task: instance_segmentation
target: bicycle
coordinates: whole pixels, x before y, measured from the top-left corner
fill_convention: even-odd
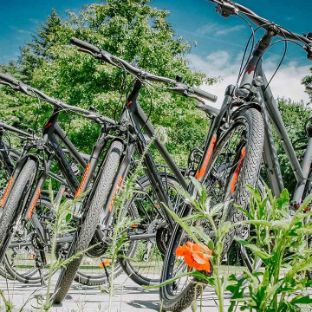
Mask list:
[[[248,203],[249,195],[244,185],[256,186],[263,154],[266,167],[274,194],[278,195],[283,189],[282,177],[273,140],[271,122],[272,122],[282,140],[297,181],[297,187],[293,195],[294,207],[298,207],[305,195],[305,189],[311,176],[312,148],[311,129],[308,128],[308,143],[301,166],[298,160],[293,147],[289,139],[279,111],[270,89],[269,82],[266,78],[262,66],[262,58],[272,42],[273,36],[279,36],[283,42],[293,41],[299,44],[306,50],[309,59],[312,59],[312,38],[308,36],[297,35],[259,16],[254,12],[239,4],[225,0],[210,0],[218,6],[218,10],[222,16],[241,15],[245,16],[257,25],[257,29],[265,29],[265,33],[256,46],[252,48],[252,54],[243,67],[244,57],[238,78],[237,85],[231,85],[226,88],[223,104],[218,115],[213,120],[207,142],[205,156],[197,170],[197,176],[202,177],[202,181],[215,181],[221,184],[221,189],[225,196],[220,196],[218,202],[230,200],[239,205],[244,209],[248,209]],[[184,266],[175,254],[177,247],[190,240],[181,227],[177,226],[171,238],[165,260],[162,275],[162,282],[168,281],[160,289],[160,297],[163,311],[183,311],[202,292],[201,288],[196,286],[196,279],[188,277],[179,278],[179,274],[188,269]],[[232,161],[231,153],[227,152],[222,153],[218,145],[223,145],[219,142],[227,136],[233,135],[233,129],[231,125],[235,124],[235,118],[239,112],[243,113],[253,111],[253,127],[249,128],[249,133],[255,132],[253,138],[244,142],[234,154],[238,156]],[[228,251],[235,235],[246,240],[249,234],[248,227],[236,226],[226,235],[224,253]],[[244,213],[231,206],[224,219],[234,223],[244,220]],[[240,254],[247,267],[252,270],[255,264],[242,247]],[[242,189],[238,197],[228,196],[231,195],[233,185]],[[232,171],[234,179],[223,179],[222,174]],[[251,172],[253,176],[252,179],[246,179]],[[176,278],[175,282],[169,282],[172,278]],[[252,158],[246,159],[252,152]]]
[[[76,197],[78,191],[80,193],[87,189],[87,179],[93,175],[97,175],[95,171],[97,163],[101,164],[100,155],[111,138],[108,132],[114,129],[118,131],[124,125],[117,125],[111,120],[101,116],[95,112],[91,112],[67,105],[49,97],[42,92],[6,76],[0,75],[0,79],[13,88],[28,95],[33,95],[42,99],[57,107],[48,120],[44,129],[44,138],[45,142],[40,141],[40,146],[49,156],[53,150],[53,157],[56,157],[60,165],[61,171],[66,178],[66,183],[72,187],[72,193],[76,188]],[[70,182],[76,178],[72,175],[71,167],[63,156],[63,149],[56,142],[60,140],[69,154],[73,154],[73,157],[79,158],[78,154],[62,130],[57,123],[59,110],[69,110],[82,113],[92,120],[103,124],[102,131],[90,157],[93,161],[94,171],[91,171],[91,167],[85,166],[85,171],[79,187]],[[139,202],[148,202],[148,206],[154,206],[154,195],[149,193],[150,185],[150,181],[143,177],[138,179],[136,191],[133,198],[124,210],[127,211],[131,218],[135,220],[140,216],[144,215],[146,223],[142,222],[139,227],[136,227],[128,233],[129,239],[128,249],[133,252],[134,248],[139,240],[150,240],[155,241],[155,233],[151,233],[151,227],[148,220],[153,220],[155,227],[155,221],[152,217],[148,215],[145,204],[137,208]],[[98,226],[95,234],[93,238],[94,243],[92,248],[87,251],[88,257],[99,257],[103,255],[108,247],[110,237],[103,240],[102,228]],[[107,282],[108,276],[108,268],[104,267],[105,273],[98,277],[98,273],[94,276],[90,275],[90,271],[87,267],[84,274],[79,270],[75,280],[86,285],[98,285]],[[134,264],[128,265],[131,257],[127,257],[123,267],[126,273],[137,282],[144,284],[152,283],[153,279],[138,274],[134,274]],[[167,197],[170,187],[175,184],[174,180],[164,172],[159,172],[158,177],[165,182],[164,190]],[[58,238],[59,243],[70,244],[73,238],[72,236]],[[78,216],[74,227],[78,227],[80,218],[79,214],[83,215],[83,206],[74,212]],[[10,247],[25,245],[24,242],[19,241],[10,244]],[[119,267],[114,274],[118,275],[120,271]],[[101,200],[106,200],[105,193]],[[126,251],[123,256],[129,256]],[[94,224],[97,219],[92,219]],[[132,165],[132,159],[128,166]],[[139,190],[140,195],[136,195]],[[46,169],[50,166],[45,165]],[[26,245],[31,244],[27,241]],[[48,243],[42,239],[46,244]],[[105,262],[101,260],[101,263]]]
[[[10,243],[9,248],[3,261],[4,270],[0,270],[0,273],[3,277],[16,280],[23,283],[34,284],[41,283],[43,278],[38,273],[38,256],[36,256],[35,247],[32,241],[32,233],[35,231],[34,226],[44,230],[40,232],[48,233],[44,237],[48,240],[50,239],[48,225],[55,219],[53,208],[49,198],[49,191],[43,190],[36,205],[36,214],[32,217],[34,225],[29,224],[23,224],[19,229],[18,233]],[[0,164],[3,170],[4,178],[6,182],[14,170],[15,164],[22,155],[21,151],[13,147],[3,138],[8,138],[7,133],[12,133],[17,135],[24,144],[28,144],[35,145],[39,139],[33,134],[26,132],[0,121]],[[88,275],[83,276],[81,270],[76,280],[84,284],[92,286],[95,279],[97,285],[105,283],[106,279],[96,275],[95,277]],[[63,178],[49,170],[48,176],[61,184],[61,188],[67,183]],[[65,133],[62,132],[58,125],[54,133],[60,137],[65,137]],[[89,156],[83,153],[79,153],[84,161],[88,160]],[[6,199],[7,195],[3,195],[0,203],[3,205]],[[78,167],[73,162],[72,169],[77,171]],[[67,149],[63,148],[63,151],[66,155],[70,153]],[[52,244],[45,241],[46,245]]]
[[[187,190],[187,184],[180,170],[173,161],[165,147],[160,142],[150,121],[138,103],[137,100],[143,81],[163,82],[174,86],[176,92],[194,97],[201,101],[205,98],[215,102],[217,97],[196,88],[191,88],[174,80],[154,75],[139,69],[127,62],[86,42],[73,38],[72,43],[78,46],[81,51],[90,54],[94,57],[133,74],[136,78],[134,84],[125,104],[118,125],[124,131],[119,131],[118,136],[114,137],[101,167],[99,176],[87,203],[89,209],[83,217],[83,222],[71,247],[69,256],[81,252],[87,248],[94,234],[94,219],[100,218],[100,223],[105,229],[110,229],[114,218],[112,201],[118,190],[124,182],[129,172],[131,159],[136,151],[143,157],[146,175],[150,180],[153,191],[157,196],[160,205],[158,209],[162,219],[162,225],[157,228],[156,235],[157,245],[160,245],[160,250],[165,249],[165,242],[168,230],[173,228],[173,222],[164,206],[175,209],[167,195],[162,180],[157,172],[153,158],[147,149],[148,143],[144,134],[151,139],[172,172],[178,184]],[[54,304],[62,301],[69,289],[82,257],[78,258],[72,261],[66,268],[62,269],[57,282],[53,296]],[[134,241],[144,238],[140,233],[130,237]],[[133,266],[131,275],[135,274],[139,275]],[[147,282],[152,282],[150,277]],[[128,261],[126,257],[122,261]],[[104,198],[101,194],[105,194]]]
[[[148,244],[154,245],[155,239],[155,233],[151,232],[159,220],[155,220],[154,216],[150,216],[156,200],[153,193],[151,192],[150,181],[144,177],[137,179],[134,195],[130,202],[126,204],[125,211],[130,210],[133,219],[137,219],[140,216],[144,217],[140,223],[140,227],[137,227],[128,233],[130,240],[134,241],[134,245],[139,244],[142,251],[142,245],[139,240],[148,241]],[[145,272],[144,276],[137,273],[135,275],[133,269],[136,265],[132,258],[125,261],[124,270],[135,282],[146,285],[159,280],[157,279],[148,278],[148,268],[153,266],[149,260],[153,253],[153,246],[144,252],[144,259],[142,259],[145,264]],[[22,272],[23,267],[30,267],[24,263],[22,265],[14,264],[13,258],[8,262],[8,255],[4,260],[5,266],[8,272],[16,279],[24,283],[40,283],[43,279],[39,276],[35,276],[36,270],[28,270]],[[91,265],[83,264],[85,275],[80,267],[75,280],[83,284],[91,286],[103,284],[107,282],[109,273],[109,268],[104,268],[105,272],[99,275],[97,271],[91,275]],[[56,138],[61,141],[66,138],[65,134],[57,124],[48,120],[46,124],[51,128],[47,144],[51,141],[56,142]],[[25,241],[19,234],[19,239],[15,239],[15,241],[10,243],[9,248],[13,250],[17,248],[23,249],[27,248],[34,247],[31,241]],[[166,191],[169,195],[170,189],[176,184],[171,176],[167,174],[162,166],[159,174],[160,178],[165,181]],[[63,144],[63,153],[72,154],[71,149],[75,154],[75,149],[68,147],[68,137]],[[44,204],[48,213],[52,210],[50,202],[40,200],[39,204]],[[67,236],[67,239],[62,238],[58,239],[58,244],[69,244],[71,238]],[[31,87],[23,85],[19,82],[20,86],[20,91],[29,93]],[[99,257],[103,251],[105,246],[102,243],[96,251]],[[121,268],[117,267],[114,274],[117,275],[121,272]],[[61,150],[57,149],[60,159],[63,159]],[[47,218],[42,214],[43,222],[47,219],[51,220],[51,216]],[[86,162],[89,157],[88,155],[82,155]],[[95,250],[87,256],[94,257]],[[64,168],[71,167],[63,160],[65,163]],[[47,233],[46,225],[41,224]],[[53,112],[51,118],[57,119]],[[49,246],[52,244],[46,241],[45,244]],[[17,251],[12,254],[16,257]],[[127,264],[132,261],[131,267]],[[61,181],[63,185],[67,181]],[[21,229],[27,229],[24,225]],[[88,257],[85,262],[89,262]],[[99,263],[95,263],[96,268]],[[70,172],[66,175],[71,176]],[[49,240],[49,234],[46,238]],[[103,263],[102,259],[99,264]]]
[[[53,223],[53,216],[40,220],[36,212],[36,205],[45,205],[49,213],[51,213],[51,204],[38,198],[48,176],[51,176],[59,181],[61,186],[58,194],[54,197],[58,198],[63,195],[65,190],[64,186],[68,187],[66,193],[68,198],[79,197],[84,191],[86,173],[79,182],[80,168],[91,174],[94,174],[95,165],[100,160],[98,151],[104,148],[106,138],[105,133],[105,124],[115,122],[94,112],[67,105],[51,98],[41,92],[6,75],[0,74],[0,83],[8,85],[17,91],[40,98],[55,106],[54,110],[44,127],[43,138],[31,138],[20,157],[12,177],[13,183],[10,183],[5,200],[4,210],[9,213],[0,219],[2,223],[0,237],[1,242],[0,249],[2,259],[7,249],[12,250],[16,248],[30,248],[39,253],[33,260],[36,268],[30,272],[17,272],[18,266],[16,266],[15,277],[22,282],[33,283],[40,283],[44,279],[40,272],[42,268],[47,266],[48,257],[44,254],[51,250],[50,231],[46,223],[48,219]],[[89,156],[79,153],[57,122],[60,111],[66,109],[77,112],[102,125],[102,130],[93,154],[94,158],[89,162]],[[107,280],[107,273],[103,269],[100,275],[97,269],[94,273],[92,268],[97,268],[104,260],[97,260],[100,256],[105,258],[105,252],[94,256],[90,250],[89,257],[94,257],[77,272],[76,280],[80,283],[91,286],[104,284]],[[27,231],[26,223],[30,226],[31,235],[26,236],[27,240],[17,233],[14,241],[9,242],[14,234],[6,229],[20,223],[20,231]],[[69,234],[57,239],[58,256],[66,252],[66,245],[70,244],[73,236]],[[59,177],[49,171],[53,158],[58,163],[60,171],[65,178]],[[15,268],[11,263],[5,266],[11,271]],[[15,214],[21,217],[22,222],[18,222]],[[20,198],[25,198],[24,202],[20,203]],[[39,267],[39,275],[33,273],[38,272]],[[121,271],[120,267],[115,269]],[[93,171],[89,170],[94,166]],[[67,159],[67,155],[72,157]],[[21,191],[20,188],[26,192]]]
[[[34,134],[21,130],[4,122],[0,121],[0,156],[1,178],[1,182],[5,183],[8,181],[14,170],[15,165],[22,154],[21,150],[22,148],[13,147],[11,140],[12,135],[16,136],[19,140],[20,145],[24,146],[27,142],[35,139]],[[3,261],[3,270],[0,270],[0,274],[5,278],[17,280],[24,283],[34,282],[32,276],[36,273],[32,270],[28,271],[18,267],[14,260],[22,247],[18,245],[11,246],[13,251],[10,257],[7,254]],[[49,202],[48,193],[43,191],[37,206],[42,210],[51,210],[51,203]],[[1,194],[1,198],[0,209],[3,206],[8,195],[7,189],[3,187],[3,194]],[[49,176],[56,180],[60,181],[60,177],[50,171]],[[23,267],[27,268],[29,266],[24,262],[27,262],[27,258],[24,258]],[[2,213],[3,209],[0,210],[0,216]],[[17,144],[16,139],[12,140]],[[10,186],[10,181],[7,185]]]

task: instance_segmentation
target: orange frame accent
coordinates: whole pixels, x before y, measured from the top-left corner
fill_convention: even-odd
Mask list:
[[[241,153],[239,161],[237,166],[234,172],[230,182],[230,192],[233,194],[235,190],[238,178],[239,175],[243,164],[244,159],[246,156],[246,149],[244,146],[241,151]]]
[[[85,171],[81,180],[81,182],[78,188],[75,193],[74,197],[75,199],[79,197],[83,191],[86,185],[87,180],[91,167],[90,163],[87,163],[86,168],[85,166]]]
[[[15,177],[11,176],[8,182],[1,199],[0,202],[0,207],[1,209],[4,205],[11,190],[14,182],[14,178]]]
[[[109,212],[112,212],[113,208],[113,204],[116,197],[117,193],[119,190],[123,182],[123,180],[122,176],[119,176],[117,182],[117,183],[114,190],[112,198],[108,206],[109,208]]]
[[[209,146],[205,155],[201,166],[197,171],[195,175],[195,178],[198,180],[202,179],[206,172],[207,166],[208,168],[209,163],[217,142],[217,135],[215,134],[214,133],[209,144]]]
[[[100,268],[104,268],[105,267],[110,266],[112,261],[109,259],[104,259],[99,265]]]
[[[35,192],[34,196],[31,203],[26,215],[26,217],[29,221],[32,218],[33,214],[35,208],[41,193],[41,189],[42,188],[38,187]]]

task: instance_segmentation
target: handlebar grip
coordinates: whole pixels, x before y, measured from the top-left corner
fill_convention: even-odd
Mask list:
[[[87,50],[94,53],[101,53],[101,50],[95,46],[85,41],[78,39],[74,37],[70,39],[71,43],[79,47],[80,48]]]
[[[212,102],[216,102],[218,98],[217,96],[210,93],[204,91],[198,88],[194,87],[193,87],[189,89],[191,90],[190,91],[194,93],[194,94],[198,96],[206,99]]]

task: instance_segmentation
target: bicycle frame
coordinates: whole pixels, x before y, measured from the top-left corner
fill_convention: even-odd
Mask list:
[[[158,150],[168,166],[181,186],[186,190],[189,188],[180,170],[177,166],[164,145],[158,139],[153,126],[149,119],[144,112],[137,100],[139,92],[142,86],[142,82],[138,79],[136,79],[131,94],[129,95],[121,117],[121,125],[127,125],[132,136],[125,146],[124,155],[121,161],[111,194],[108,203],[112,202],[118,189],[119,184],[126,179],[130,168],[130,163],[136,149],[143,158],[146,174],[150,180],[153,189],[160,203],[172,209],[172,207],[162,182],[158,173],[153,159],[147,147],[149,142],[145,139],[144,132]],[[165,208],[161,205],[159,211],[172,229],[174,225],[173,219],[168,214]],[[112,214],[111,211],[108,211],[104,218],[110,219]]]
[[[27,207],[28,211],[27,213],[28,217],[33,223],[42,241],[46,241],[45,234],[36,215],[32,213],[39,198],[38,193],[39,195],[43,186],[49,173],[52,157],[55,157],[60,167],[60,171],[65,178],[67,183],[63,180],[63,184],[67,185],[76,198],[86,191],[88,183],[91,178],[95,173],[101,152],[105,146],[106,140],[106,136],[102,130],[88,162],[84,158],[69,139],[66,134],[57,122],[59,110],[55,109],[52,115],[48,120],[44,127],[43,134],[43,144],[47,146],[46,151],[48,155],[48,159],[44,161],[44,165],[37,177],[37,182],[33,190],[29,204]],[[70,155],[74,159],[85,169],[83,176],[80,183],[70,164],[66,158],[63,147],[61,147],[60,142],[62,142],[66,150]],[[62,192],[64,192],[66,188],[61,188]],[[56,196],[60,196],[63,194],[59,194]]]

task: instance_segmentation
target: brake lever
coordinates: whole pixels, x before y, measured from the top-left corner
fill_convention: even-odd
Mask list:
[[[168,90],[172,92],[178,93],[184,96],[188,96],[189,95],[186,89],[184,88],[186,87],[182,87],[177,86],[173,87],[169,87]]]
[[[10,83],[6,81],[0,79],[0,83],[3,85],[11,87],[12,89],[16,89],[17,88],[16,85]]]
[[[200,97],[194,94],[189,92],[185,87],[181,87],[178,86],[169,88],[167,89],[171,91],[174,92],[175,92],[187,97],[192,98],[203,104],[205,104],[205,100]]]
[[[307,52],[307,58],[310,60],[312,60],[312,45],[305,45],[305,49]]]
[[[95,58],[102,60],[104,59],[106,62],[111,63],[112,63],[111,56],[108,52],[102,51],[99,53],[95,53],[90,51],[90,50],[82,48],[78,48],[78,52],[79,51],[89,54]]]
[[[87,49],[82,48],[78,48],[78,51],[83,52],[89,54],[94,57],[96,58],[100,58],[101,54],[98,54],[94,53]]]
[[[106,62],[111,63],[109,64],[114,64],[114,63],[111,57],[112,56],[109,52],[103,51],[101,51],[100,56],[101,54],[101,59],[102,59],[104,58]]]
[[[191,93],[185,92],[187,93],[186,96],[187,96],[194,99],[202,104],[206,104],[205,103],[204,99],[203,99],[200,97],[194,94],[189,94]]]
[[[11,83],[7,81],[3,80],[0,79],[0,83],[4,85],[8,86],[13,89],[13,90],[22,92],[26,94],[27,95],[29,95],[29,92],[26,86],[21,85],[20,83],[16,84]]]
[[[312,32],[310,32],[306,34],[305,37],[310,40],[312,41]]]

